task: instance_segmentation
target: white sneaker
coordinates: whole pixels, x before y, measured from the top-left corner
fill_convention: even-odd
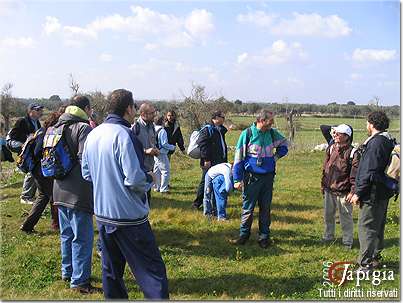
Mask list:
[[[20,201],[21,204],[27,204],[32,205],[33,204],[33,200],[25,199],[21,198]]]

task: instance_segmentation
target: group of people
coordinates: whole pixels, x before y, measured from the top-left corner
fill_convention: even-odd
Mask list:
[[[381,253],[384,247],[384,234],[389,200],[393,194],[386,181],[386,170],[391,161],[392,152],[395,148],[395,140],[387,131],[390,121],[383,111],[375,111],[368,115],[366,128],[369,136],[359,148],[353,148],[353,130],[351,126],[344,124],[334,127],[323,125],[321,129],[329,144],[327,149],[323,166],[321,186],[324,199],[324,227],[323,243],[331,243],[335,241],[335,221],[336,210],[338,210],[342,233],[342,242],[346,249],[351,249],[353,244],[353,205],[359,206],[358,231],[358,236],[360,247],[360,251],[358,259],[359,269],[365,272],[381,268]]]
[[[166,269],[148,219],[151,203],[151,190],[165,194],[170,191],[170,158],[176,147],[185,152],[184,140],[174,111],[170,110],[165,117],[158,116],[155,107],[149,103],[143,103],[138,109],[130,91],[118,88],[108,96],[109,113],[102,124],[90,126],[92,112],[90,99],[85,96],[73,96],[70,105],[50,114],[42,128],[39,122],[43,109],[39,104],[30,104],[26,118],[18,120],[7,139],[8,145],[18,151],[30,135],[35,135],[35,166],[30,175],[24,179],[24,195],[32,177],[39,193],[29,215],[21,226],[21,231],[32,232],[48,202],[52,205],[52,227],[60,230],[62,279],[70,282],[70,287],[82,293],[101,291],[90,284],[93,240],[93,214],[99,233],[99,243],[102,261],[102,281],[104,297],[108,299],[127,299],[128,295],[123,279],[124,267],[128,264],[146,299],[165,299],[169,297]],[[258,245],[264,249],[271,245],[270,231],[273,184],[276,172],[276,162],[288,153],[288,141],[274,126],[275,113],[262,109],[257,115],[254,123],[242,132],[236,146],[234,162],[228,163],[228,150],[225,138],[227,130],[224,125],[225,115],[221,110],[213,112],[209,123],[202,127],[199,138],[201,178],[196,197],[192,204],[195,209],[203,208],[203,214],[210,218],[216,216],[219,221],[228,220],[226,209],[228,194],[234,189],[243,191],[243,199],[239,237],[230,241],[236,245],[244,245],[250,237],[255,205],[259,206],[259,224]],[[368,117],[367,128],[371,136],[365,143],[365,150],[359,160],[352,148],[352,128],[344,124],[329,130],[329,144],[323,169],[322,187],[325,209],[325,228],[324,241],[334,241],[335,209],[339,208],[343,234],[343,243],[350,248],[353,241],[352,204],[360,204],[359,230],[360,252],[359,264],[364,268],[371,269],[375,261],[380,261],[388,200],[383,194],[382,185],[374,175],[384,172],[392,149],[386,130],[390,124],[384,112],[373,112]],[[64,127],[63,135],[70,151],[74,156],[75,165],[65,178],[52,180],[43,176],[40,163],[44,135],[49,127]],[[134,119],[139,110],[139,119]]]

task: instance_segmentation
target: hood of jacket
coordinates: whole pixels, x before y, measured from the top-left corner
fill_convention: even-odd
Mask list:
[[[57,124],[57,126],[68,123],[75,123],[82,122],[90,124],[89,123],[88,117],[87,115],[83,110],[76,106],[68,106],[65,111],[65,113],[61,115]]]

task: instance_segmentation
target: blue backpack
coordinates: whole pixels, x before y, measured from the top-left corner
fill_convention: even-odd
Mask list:
[[[74,166],[77,162],[76,156],[72,153],[68,145],[64,136],[64,129],[68,125],[64,124],[56,127],[49,127],[46,132],[43,142],[43,154],[41,164],[42,173],[44,177],[50,177],[56,179],[62,179],[66,177],[70,172]]]
[[[37,144],[37,139],[43,140],[43,130],[42,128],[37,130],[34,134],[29,136],[23,145],[20,153],[18,154],[16,163],[19,170],[23,172],[24,173],[28,173],[33,171],[38,161],[35,161],[35,155],[34,157],[35,148]]]

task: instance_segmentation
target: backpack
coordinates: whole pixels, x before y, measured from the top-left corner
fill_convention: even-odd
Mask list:
[[[65,124],[60,126],[54,127],[49,127],[46,132],[43,142],[43,155],[41,161],[41,165],[42,173],[44,177],[51,177],[55,179],[62,179],[66,177],[70,172],[74,166],[77,162],[76,156],[72,153],[63,134],[64,134],[64,130],[67,125]]]
[[[187,153],[190,157],[195,159],[199,159],[201,158],[200,147],[198,143],[201,131],[205,128],[207,128],[210,138],[212,135],[214,130],[212,126],[208,124],[205,125],[198,130],[193,131],[190,137],[188,146]]]
[[[29,136],[23,145],[21,151],[18,155],[16,161],[17,167],[21,172],[26,173],[32,172],[36,164],[37,164],[34,158],[34,153],[37,141],[36,141],[38,137],[43,136],[43,129],[38,129],[34,134]]]
[[[397,144],[395,140],[394,141],[394,148],[391,153],[388,164],[386,167],[385,172],[385,181],[384,183],[389,191],[389,193],[388,193],[390,197],[395,196],[394,202],[395,201],[396,201],[400,192],[400,144]]]

